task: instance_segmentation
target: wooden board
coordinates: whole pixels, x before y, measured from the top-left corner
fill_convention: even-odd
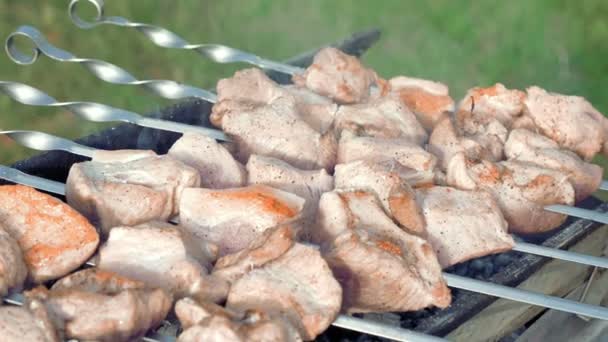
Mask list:
[[[520,327],[543,311],[545,308],[520,303],[508,300],[500,299],[494,302],[457,328],[445,337],[449,340],[471,342],[478,341],[496,341]],[[590,267],[574,263],[558,260],[553,260],[547,263],[531,276],[517,287],[521,289],[563,297],[586,280],[590,272]],[[602,226],[570,248],[570,250],[591,255],[601,255],[608,237],[608,226]]]

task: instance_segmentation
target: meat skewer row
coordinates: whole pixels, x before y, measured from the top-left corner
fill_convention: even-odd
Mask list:
[[[521,302],[573,313],[581,314],[592,317],[601,319],[608,320],[608,309],[603,308],[545,295],[530,292],[499,285],[471,279],[451,274],[444,273],[443,276],[446,280],[449,286],[461,289],[477,292]],[[3,172],[1,174],[4,179],[11,181],[17,181],[25,185],[32,184],[40,184],[43,180],[54,185],[46,185],[45,189],[57,189],[61,187],[61,183],[43,179],[25,174],[19,171],[5,167],[1,167]],[[357,322],[352,322],[352,317],[345,317],[342,320],[338,319],[338,325],[345,327],[350,321],[354,326],[346,327],[353,330],[362,331],[363,329],[357,328]],[[379,331],[365,331],[366,332],[399,340],[408,340],[402,339],[403,335],[396,334],[394,335],[388,330],[383,333]],[[8,303],[21,301],[18,296],[12,296],[5,299]],[[417,338],[419,337],[423,338],[428,336],[421,336],[414,334],[409,336]],[[394,327],[386,326],[382,328],[395,329]]]
[[[105,160],[108,160],[109,153],[105,155],[103,151],[78,144],[72,141],[40,132],[30,131],[6,131],[0,133],[8,136],[25,146],[39,150],[62,150],[89,158],[102,159],[106,155]],[[608,267],[608,260],[605,258],[585,255],[573,252],[559,250],[522,242],[516,242],[513,247],[513,250],[549,257],[581,263],[594,266],[604,267]],[[597,219],[605,220],[605,214],[585,209],[581,209],[587,217],[599,216]],[[228,184],[232,186],[238,186],[243,183],[235,182],[235,184]],[[359,170],[362,165],[356,165]],[[55,193],[58,189],[51,189]],[[140,154],[145,154],[145,151],[141,151]]]

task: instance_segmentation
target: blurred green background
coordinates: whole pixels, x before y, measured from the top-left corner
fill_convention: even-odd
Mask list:
[[[559,92],[586,96],[602,113],[608,113],[608,21],[608,0],[470,1],[374,1],[298,0],[280,1],[260,0],[238,1],[130,1],[106,0],[106,14],[124,16],[133,20],[159,25],[175,31],[191,42],[223,43],[275,59],[282,59],[329,42],[333,42],[365,28],[378,27],[382,29],[382,39],[363,58],[384,77],[401,74],[438,80],[449,84],[453,96],[458,100],[469,87],[502,82],[508,86],[521,88],[534,84]],[[21,24],[34,25],[44,33],[52,43],[79,56],[103,59],[122,66],[140,78],[166,78],[204,87],[212,87],[218,78],[231,75],[240,65],[220,65],[208,62],[193,53],[158,48],[135,31],[111,26],[103,26],[87,31],[76,28],[67,15],[68,1],[0,0],[0,37],[4,38]],[[135,88],[109,85],[97,80],[78,65],[54,62],[43,56],[34,66],[18,66],[0,54],[0,79],[17,81],[37,86],[60,100],[90,100],[141,112],[157,109],[170,103]],[[0,96],[0,129],[34,129],[73,138],[101,129],[103,125],[81,122],[63,111],[19,105],[5,96]],[[2,163],[10,163],[32,153],[0,138],[0,158]],[[83,17],[93,14],[92,8],[82,3]]]

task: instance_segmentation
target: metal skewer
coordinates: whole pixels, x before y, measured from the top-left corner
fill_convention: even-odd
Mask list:
[[[574,301],[505,286],[472,279],[443,272],[443,274],[448,286],[456,288],[485,294],[524,303],[553,309],[566,312],[583,315],[593,318],[608,320],[608,308],[581,303]],[[378,333],[385,328],[394,329],[399,329],[391,326],[373,323],[362,320],[356,321],[351,319],[350,317],[340,320],[340,318],[348,316],[340,316],[337,322],[342,327],[346,327],[346,324],[352,323],[355,327],[347,327],[349,329],[372,334],[376,333],[367,331],[365,327],[370,324],[374,327],[382,326],[377,331]],[[17,182],[17,180],[8,178],[3,179],[13,182]],[[426,335],[422,335],[422,337],[433,337]],[[359,326],[360,321],[364,324]],[[412,338],[407,341],[414,341]],[[1,166],[0,168],[8,168]]]
[[[93,4],[97,12],[94,22],[87,22],[81,19],[76,13],[76,9],[80,0],[72,0],[69,5],[69,14],[74,24],[83,29],[87,29],[104,24],[135,28],[143,34],[154,43],[160,47],[176,49],[192,50],[197,52],[201,55],[218,63],[227,63],[242,62],[254,65],[267,70],[273,70],[291,75],[305,71],[301,68],[265,59],[259,56],[227,46],[218,44],[192,44],[167,29],[142,23],[133,22],[125,18],[113,16],[109,17],[104,16],[104,4],[102,0],[86,0],[90,3]]]
[[[52,107],[62,107],[67,108],[75,114],[87,120],[97,122],[114,122],[118,121],[131,123],[141,126],[180,133],[191,132],[199,133],[213,138],[218,140],[229,141],[231,140],[222,132],[218,130],[199,126],[189,125],[177,122],[145,117],[137,113],[113,107],[98,103],[88,102],[60,102],[47,94],[35,88],[25,84],[5,81],[0,81],[0,90],[16,101],[26,105]]]
[[[73,141],[42,132],[34,131],[14,130],[12,131],[0,131],[0,135],[5,135],[22,145],[33,149],[43,151],[60,150],[90,158],[92,157],[96,149],[79,144]],[[608,268],[608,258],[592,256],[583,254],[546,247],[522,242],[516,242],[513,250],[541,256],[559,259],[597,267]],[[598,214],[603,215],[605,220],[606,215],[587,209],[572,208],[566,206],[567,209],[574,209],[581,210],[587,216],[592,216],[592,214]]]

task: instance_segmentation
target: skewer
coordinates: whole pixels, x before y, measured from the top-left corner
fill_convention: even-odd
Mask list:
[[[131,123],[141,126],[179,133],[194,132],[208,136],[218,140],[229,141],[231,140],[222,132],[218,130],[199,126],[195,126],[166,120],[145,117],[137,113],[121,109],[98,103],[88,102],[61,102],[38,89],[25,84],[6,81],[0,81],[0,90],[16,101],[26,105],[52,107],[65,107],[78,116],[87,120],[97,122],[114,122],[118,121]]]
[[[553,309],[566,312],[583,315],[593,318],[608,320],[608,308],[581,303],[574,301],[514,288],[459,276],[443,272],[443,274],[448,286],[456,288],[485,294],[524,303]],[[352,323],[353,327],[347,327],[349,329],[372,334],[380,333],[384,328],[399,329],[391,326],[368,322],[363,320],[341,319],[348,316],[340,316],[337,322],[340,327],[346,327],[346,324]],[[27,183],[21,183],[23,176],[19,179],[4,178],[5,173],[0,173],[0,177],[8,181],[28,185]],[[364,329],[370,324],[374,327],[381,327],[374,332],[370,332]],[[0,170],[6,168],[11,169],[0,165]],[[408,341],[416,341],[413,339],[408,339]],[[95,264],[89,263],[92,267]],[[20,174],[27,176],[25,173]],[[357,325],[362,322],[361,326]],[[48,181],[54,183],[58,182]]]
[[[167,29],[142,23],[133,22],[125,18],[116,16],[108,17],[104,16],[103,9],[104,4],[102,0],[86,0],[90,3],[93,4],[97,12],[94,22],[87,22],[81,19],[76,13],[77,4],[81,0],[72,0],[69,5],[69,14],[74,24],[83,29],[89,29],[102,24],[107,24],[125,27],[131,27],[138,30],[154,43],[160,47],[176,49],[192,50],[197,52],[201,55],[218,63],[227,63],[242,62],[254,65],[267,70],[273,70],[291,75],[305,71],[301,68],[265,59],[259,56],[237,49],[228,46],[216,44],[192,44]]]
[[[22,145],[32,149],[43,151],[56,150],[60,150],[86,157],[92,158],[95,149],[90,147],[79,144],[73,141],[42,132],[34,131],[14,130],[12,131],[0,131],[0,134],[5,135]],[[514,250],[541,256],[553,258],[599,267],[608,268],[608,258],[592,256],[521,242],[516,242]],[[587,209],[576,208],[562,205],[555,205],[546,207],[553,212],[556,207],[559,213],[576,214],[575,216],[590,220],[608,224],[608,215],[606,214]]]

